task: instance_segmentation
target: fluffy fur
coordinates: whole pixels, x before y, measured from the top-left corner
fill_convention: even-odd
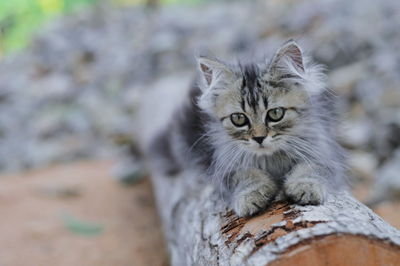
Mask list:
[[[172,119],[167,129],[158,138],[153,147],[156,155],[162,154],[161,167],[171,176],[184,168],[196,166],[203,167],[239,216],[252,215],[267,207],[276,196],[282,191],[287,198],[299,204],[322,204],[328,194],[344,189],[346,184],[344,176],[344,156],[341,148],[336,142],[335,130],[334,96],[326,89],[325,80],[321,67],[310,62],[303,54],[300,47],[291,39],[281,47],[272,58],[257,63],[245,64],[227,64],[214,58],[198,56],[199,76],[197,86],[193,86],[185,104]],[[267,112],[275,108],[282,108],[284,115],[278,122],[271,119]],[[246,115],[247,123],[241,126],[236,125],[232,119],[232,114]]]

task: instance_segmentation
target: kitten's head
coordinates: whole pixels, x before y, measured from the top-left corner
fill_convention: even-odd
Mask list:
[[[201,57],[197,58],[201,76],[201,85],[202,93],[198,102],[201,109],[218,120],[220,124],[218,130],[219,138],[223,137],[240,147],[255,154],[271,154],[276,151],[283,149],[287,146],[290,139],[299,138],[308,131],[311,120],[309,116],[312,106],[311,102],[312,96],[318,94],[324,89],[323,76],[319,68],[306,62],[300,48],[294,41],[290,40],[283,45],[271,59],[266,59],[262,64],[238,65],[228,65],[214,58]]]

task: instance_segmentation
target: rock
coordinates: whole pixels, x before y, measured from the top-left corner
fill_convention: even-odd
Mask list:
[[[370,142],[371,138],[371,132],[370,130],[371,126],[370,121],[366,120],[349,120],[345,121],[339,126],[341,127],[340,134],[340,139],[341,143],[347,147],[352,148],[362,148],[366,146]]]
[[[337,91],[343,96],[350,97],[353,89],[355,85],[364,76],[366,69],[366,65],[362,62],[357,62],[352,64],[341,67],[337,69],[329,74],[329,81],[333,88]]]
[[[378,161],[376,157],[371,152],[359,151],[354,151],[350,153],[349,160],[349,166],[352,173],[355,176],[363,181],[370,182],[375,178],[376,169],[378,165]]]
[[[394,157],[387,161],[378,171],[375,183],[373,187],[372,194],[369,200],[369,205],[375,205],[383,201],[389,201],[400,200],[400,149],[395,151]]]
[[[118,148],[113,148],[109,135],[122,133],[129,134],[135,126],[133,119],[135,106],[143,91],[150,88],[151,83],[159,81],[164,77],[195,69],[194,54],[196,50],[207,49],[225,59],[231,59],[233,54],[246,59],[268,54],[288,38],[297,38],[307,51],[312,51],[312,56],[327,66],[331,85],[343,99],[343,107],[340,111],[346,119],[344,128],[338,129],[344,134],[343,143],[353,149],[372,147],[372,151],[381,164],[392,157],[393,151],[399,147],[400,109],[400,56],[397,52],[400,48],[400,36],[398,32],[400,5],[395,0],[383,0],[378,3],[372,0],[355,0],[350,3],[345,0],[316,2],[312,0],[297,1],[237,2],[233,3],[213,2],[198,7],[182,6],[166,6],[151,11],[140,6],[120,9],[101,4],[56,20],[45,26],[32,42],[32,46],[19,54],[7,56],[0,63],[0,170],[13,170],[47,165],[56,162],[85,157],[112,156],[119,153]]]
[[[133,185],[143,180],[148,174],[145,167],[140,161],[131,159],[128,154],[125,154],[125,156],[119,160],[117,164],[114,167],[112,172],[114,172],[112,176],[123,184],[128,185]]]

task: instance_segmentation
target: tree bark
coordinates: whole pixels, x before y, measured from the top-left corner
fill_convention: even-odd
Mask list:
[[[400,232],[386,223],[371,210],[347,193],[329,197],[326,203],[320,206],[303,206],[291,205],[285,202],[276,202],[262,214],[249,218],[238,218],[220,198],[212,185],[204,183],[193,171],[184,173],[176,177],[152,176],[156,196],[171,258],[172,265],[291,265],[399,265],[400,261]]]

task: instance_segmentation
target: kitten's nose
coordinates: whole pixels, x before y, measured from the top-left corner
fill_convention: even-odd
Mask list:
[[[256,141],[257,143],[262,144],[262,143],[265,138],[265,136],[261,136],[259,137],[253,137],[252,139]]]

